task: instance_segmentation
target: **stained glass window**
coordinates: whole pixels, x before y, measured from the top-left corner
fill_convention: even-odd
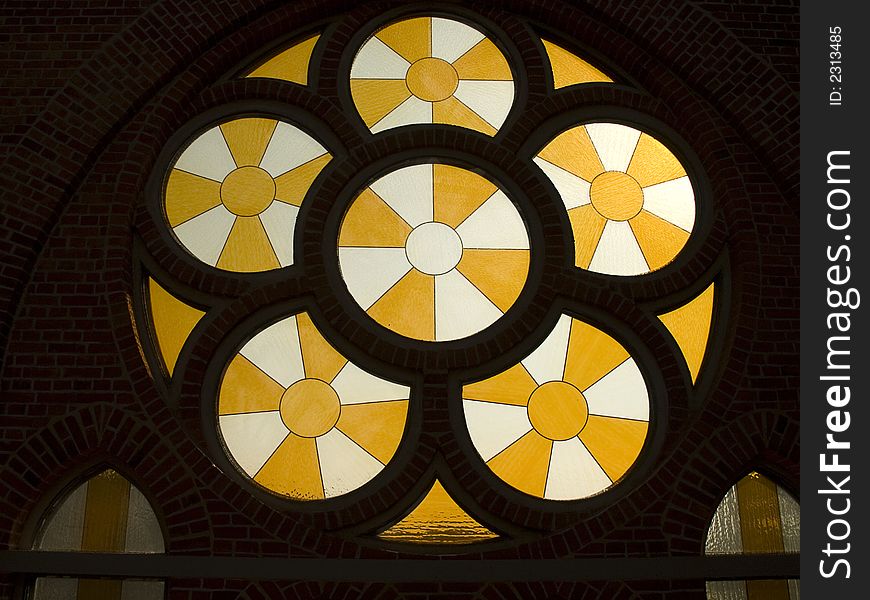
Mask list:
[[[320,36],[316,35],[295,44],[260,64],[248,73],[246,77],[258,77],[278,79],[304,85],[308,84],[308,74],[311,56]]]
[[[555,88],[557,89],[577,84],[599,82],[614,82],[611,78],[582,58],[560,46],[545,39],[542,41],[549,60]]]
[[[602,122],[578,126],[561,133],[544,147],[534,159],[556,188],[568,212],[575,242],[575,265],[591,271],[616,275],[638,275],[657,270],[671,262],[684,247],[694,227],[696,207],[693,187],[683,166],[670,150],[654,137],[635,128],[615,123]]]
[[[504,122],[512,105],[515,92],[512,72],[504,55],[489,38],[476,28],[453,19],[426,16],[403,20],[383,28],[365,42],[355,57],[351,71],[351,94],[361,117],[373,133],[408,124],[427,123],[455,125],[494,135]]]
[[[693,383],[697,380],[708,345],[712,322],[715,297],[715,284],[710,284],[703,292],[682,306],[666,313],[659,315],[659,319],[663,322],[675,339],[687,364]]]
[[[757,472],[751,472],[728,491],[716,511],[707,533],[705,550],[707,554],[739,554],[800,553],[800,508],[794,498],[783,488]],[[799,600],[799,583],[795,580],[712,581],[707,584],[707,596],[711,600]]]
[[[269,491],[299,500],[314,500],[338,496],[359,488],[378,474],[395,453],[404,432],[410,388],[372,375],[346,359],[325,340],[305,312],[286,318],[262,330],[243,346],[229,364],[223,378],[218,399],[219,429],[230,455],[244,473]]]
[[[35,545],[35,549],[50,551],[115,552],[130,553],[164,553],[163,535],[156,515],[144,495],[124,477],[112,469],[107,469],[77,487],[59,502],[42,527]],[[163,597],[163,582],[113,579],[84,579],[53,577],[40,577],[35,581],[33,600],[88,599],[92,598],[157,600]]]
[[[479,523],[459,506],[444,488],[440,481],[436,480],[420,503],[404,518],[381,533],[377,536],[388,541],[422,544],[468,544],[497,538],[498,535]]]
[[[317,48],[330,45],[331,28],[306,36],[242,70],[244,78],[269,78],[304,86],[314,99],[337,77],[340,100],[328,106],[350,113],[323,121],[343,148],[336,156],[306,126],[303,107],[297,105],[294,120],[239,112],[193,134],[174,153],[159,199],[163,221],[182,251],[199,259],[199,274],[171,273],[187,290],[207,282],[196,298],[211,297],[209,326],[218,344],[229,344],[228,323],[249,329],[233,334],[235,351],[206,354],[217,391],[203,410],[214,427],[209,443],[228,457],[220,463],[255,493],[269,492],[291,511],[308,501],[307,510],[333,510],[330,500],[390,483],[386,468],[400,450],[413,409],[411,383],[432,375],[428,356],[399,364],[405,353],[453,352],[472,365],[457,395],[444,384],[439,402],[462,409],[450,435],[470,440],[479,469],[492,471],[495,490],[509,486],[555,510],[625,484],[648,445],[655,403],[668,401],[651,393],[654,370],[618,339],[606,308],[597,308],[594,325],[584,317],[585,306],[569,304],[543,342],[523,357],[516,345],[543,326],[541,309],[532,319],[525,312],[542,293],[541,279],[563,255],[551,256],[553,247],[573,248],[576,268],[549,274],[581,288],[591,272],[640,277],[673,263],[697,228],[695,185],[669,143],[638,126],[602,120],[544,132],[549,140],[533,157],[513,152],[511,165],[526,162],[528,178],[490,160],[474,160],[479,152],[503,152],[496,134],[517,135],[508,118],[518,98],[526,103],[525,67],[515,47],[484,24],[442,15],[420,15],[373,23],[348,43],[338,68],[317,62]],[[442,484],[459,485],[438,467],[430,488],[406,515],[352,526],[370,541],[451,546],[506,539],[511,528],[493,525],[485,509],[475,505],[472,516]],[[170,374],[204,314],[185,294],[146,276],[147,317],[159,355]],[[654,315],[674,339],[694,383],[702,368],[713,324],[714,286],[686,302]],[[614,83],[612,76],[566,47],[542,38],[537,53],[553,84],[541,81],[541,95],[570,86]],[[343,118],[375,133],[414,124],[396,135],[358,138],[334,125]],[[298,263],[300,268],[218,286],[208,280],[216,267],[224,283],[236,274],[276,270]],[[481,143],[424,152],[436,135],[448,133]],[[368,362],[355,332],[373,337],[380,360]],[[553,185],[533,198],[528,184],[539,169]],[[493,353],[512,353],[508,368],[493,368]],[[285,301],[298,308],[275,321],[276,307]],[[319,246],[297,237],[304,226]],[[365,181],[348,173],[376,173]],[[305,260],[293,255],[306,242]],[[458,375],[438,367],[438,378]],[[563,228],[563,205],[571,228]],[[545,214],[554,201],[560,212]]]
[[[464,412],[473,444],[491,470],[508,484],[530,495],[551,500],[570,500],[588,497],[608,489],[625,474],[637,458],[645,442],[649,424],[650,402],[646,385],[635,361],[623,346],[606,333],[580,320],[563,315],[545,341],[520,363],[493,377],[463,386]]]
[[[227,271],[252,272],[269,270],[292,265],[294,230],[299,208],[313,180],[332,157],[320,143],[297,127],[281,120],[251,117],[233,119],[211,128],[195,137],[174,163],[166,182],[164,205],[166,220],[174,235],[184,248],[204,263]]]
[[[350,206],[342,223],[338,241],[339,261],[343,278],[353,298],[375,321],[403,336],[430,341],[442,341],[463,338],[485,329],[503,315],[516,300],[526,280],[530,255],[528,234],[517,208],[498,186],[476,173],[454,166],[432,163],[400,168],[381,177],[360,193]]]
[[[152,327],[156,340],[156,346],[170,376],[173,374],[181,349],[195,326],[206,313],[191,306],[171,294],[153,279],[149,278],[147,289]]]

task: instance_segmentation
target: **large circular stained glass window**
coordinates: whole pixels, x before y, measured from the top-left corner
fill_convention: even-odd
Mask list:
[[[429,163],[401,168],[382,176],[359,194],[350,205],[341,224],[338,241],[338,254],[342,276],[353,298],[378,323],[402,336],[429,341],[447,341],[466,337],[484,329],[501,317],[516,300],[525,283],[529,266],[529,236],[518,210],[504,192],[486,178],[465,169],[444,164]]]
[[[308,504],[355,528],[366,518],[373,535],[385,530],[370,507],[385,506],[383,494],[402,494],[406,474],[434,456],[478,474],[473,484],[506,493],[498,505],[460,506],[457,483],[437,460],[424,467],[445,485],[414,509],[410,495],[390,515],[414,513],[430,529],[436,513],[501,532],[488,518],[510,519],[522,505],[564,511],[559,502],[594,497],[621,484],[636,467],[653,429],[665,433],[666,398],[652,400],[649,386],[659,375],[612,336],[615,305],[634,310],[636,330],[671,336],[689,386],[702,374],[718,293],[712,281],[694,282],[651,305],[668,309],[656,314],[634,304],[645,275],[672,264],[698,233],[696,191],[679,144],[646,132],[668,130],[639,114],[631,126],[596,103],[595,87],[612,85],[612,75],[546,38],[524,48],[499,32],[516,30],[493,11],[491,27],[465,16],[419,15],[384,18],[354,32],[343,26],[323,28],[239,71],[252,79],[236,83],[240,94],[257,93],[225,107],[226,115],[167,151],[168,169],[155,174],[156,190],[143,232],[163,227],[163,235],[148,237],[142,247],[166,264],[144,261],[145,301],[156,372],[175,379],[166,389],[182,389],[193,359],[208,364],[218,391],[201,408],[214,428],[203,436],[228,470],[262,495],[301,502],[367,494],[377,502]],[[217,352],[241,323],[264,322],[281,306],[300,307],[276,322],[238,333],[246,342],[229,356]],[[412,416],[431,446],[415,448],[406,431],[418,390],[396,382],[426,381],[422,412]],[[544,334],[539,327],[555,301],[566,310],[539,347],[521,359],[523,340]],[[587,93],[583,111],[593,107],[601,122],[584,122],[560,100]],[[633,277],[609,288],[590,272]],[[335,345],[327,341],[307,313],[321,315]],[[548,141],[542,148],[525,145],[533,127]],[[510,120],[508,114],[524,105],[537,112]],[[455,440],[470,440],[469,457],[456,452]],[[514,364],[500,373],[494,365],[507,353]],[[361,190],[358,173],[378,173]],[[392,460],[404,479],[383,472]],[[568,130],[545,129],[574,118]],[[584,320],[585,309],[594,310],[596,326]],[[305,244],[293,242],[297,228],[305,233]],[[564,264],[572,241],[575,265]],[[239,275],[274,270],[266,278]],[[348,203],[338,190],[353,191]],[[513,185],[500,185],[504,172]]]

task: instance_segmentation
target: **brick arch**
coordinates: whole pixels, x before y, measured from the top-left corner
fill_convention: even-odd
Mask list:
[[[208,522],[211,517],[205,509],[205,501],[194,483],[190,469],[179,463],[172,469],[164,462],[158,466],[150,457],[154,454],[175,454],[152,429],[127,412],[105,404],[96,404],[73,411],[53,421],[21,445],[13,455],[8,465],[0,474],[4,486],[11,490],[19,490],[18,497],[12,495],[2,498],[3,526],[0,530],[4,544],[18,547],[25,524],[32,531],[46,508],[57,499],[59,485],[64,487],[98,465],[116,468],[146,494],[165,530],[167,551],[174,550],[171,540],[197,521]],[[172,481],[188,490],[179,496],[168,491],[167,481]],[[193,536],[186,544],[205,546],[206,540]]]
[[[779,411],[758,410],[731,422],[722,428],[692,437],[699,447],[690,460],[686,462],[680,477],[693,484],[680,492],[681,499],[673,501],[663,515],[664,524],[672,523],[675,533],[677,524],[683,526],[675,543],[682,551],[692,554],[702,553],[709,524],[725,493],[741,478],[752,470],[758,470],[790,490],[799,490],[799,422]]]

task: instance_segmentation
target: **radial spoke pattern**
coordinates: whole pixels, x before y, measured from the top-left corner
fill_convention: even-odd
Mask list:
[[[295,224],[300,205],[315,178],[332,157],[317,141],[289,123],[265,118],[239,118],[215,126],[196,137],[177,159],[167,178],[164,199],[165,218],[176,238],[186,250],[205,263],[223,270],[238,272],[257,272],[293,265],[293,240]]]
[[[485,329],[503,315],[517,299],[527,279],[530,256],[528,235],[523,221],[515,206],[497,186],[481,176],[461,168],[442,164],[422,164],[402,168],[381,177],[360,193],[347,210],[339,232],[338,253],[342,276],[352,296],[374,321],[403,336],[429,341],[442,341],[463,338]]]
[[[351,94],[362,119],[373,133],[396,127],[417,123],[453,125],[473,129],[493,136],[503,124],[513,103],[515,92],[512,72],[505,57],[492,41],[475,28],[455,20],[438,17],[417,17],[400,21],[382,29],[362,45],[353,62],[350,77]]]
[[[323,499],[345,494],[365,484],[381,471],[395,453],[404,432],[411,388],[375,377],[350,362],[332,347],[317,330],[307,313],[300,313],[269,326],[246,343],[230,362],[223,376],[218,399],[218,421],[221,434],[230,455],[245,474],[272,492],[301,500]]]
[[[490,378],[463,386],[463,399],[466,421],[473,444],[492,471],[508,484],[530,495],[553,500],[572,500],[599,494],[622,478],[636,460],[646,440],[649,422],[649,397],[646,385],[636,363],[622,345],[602,331],[582,321],[562,315],[553,331],[535,351],[517,365]]]
[[[614,123],[592,123],[567,130],[551,141],[534,159],[556,188],[567,210],[574,236],[576,266],[596,272],[617,275],[638,275],[657,270],[671,262],[686,244],[695,224],[695,194],[687,173],[673,153],[653,137],[634,128]]]

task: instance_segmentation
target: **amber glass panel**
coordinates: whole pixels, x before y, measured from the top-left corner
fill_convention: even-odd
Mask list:
[[[416,508],[402,520],[380,533],[378,537],[391,541],[425,544],[468,544],[495,538],[499,536],[479,523],[458,506],[437,479],[424,498]]]
[[[659,319],[663,322],[675,339],[686,361],[693,382],[696,381],[707,349],[711,328],[715,294],[714,284],[710,284],[702,293],[681,307],[667,313],[659,315]]]
[[[601,71],[573,53],[547,40],[542,40],[550,63],[555,89],[583,83],[600,82],[612,82],[613,80]]]
[[[148,278],[148,291],[152,325],[157,343],[157,348],[169,374],[172,375],[179,355],[184,344],[195,326],[206,313],[187,304],[168,292],[153,279]]]
[[[318,34],[294,45],[262,63],[247,74],[247,77],[260,77],[278,79],[303,85],[307,85],[310,60],[315,46],[319,38]]]

